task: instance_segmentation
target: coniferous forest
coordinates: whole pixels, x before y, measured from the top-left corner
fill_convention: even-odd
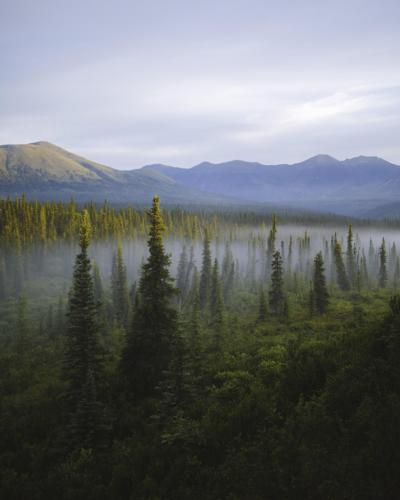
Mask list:
[[[157,196],[150,210],[90,204],[33,202],[23,198],[0,200],[0,496],[4,499],[105,499],[208,499],[212,500],[305,499],[396,499],[400,498],[400,240],[397,221],[350,220],[327,215],[229,211],[163,209]]]

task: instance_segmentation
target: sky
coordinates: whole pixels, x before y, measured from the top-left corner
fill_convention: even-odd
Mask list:
[[[0,144],[23,143],[46,140],[88,158],[116,168],[128,169],[158,162],[187,168],[203,161],[220,162],[239,159],[270,164],[295,162],[319,154],[329,154],[341,159],[362,155],[379,156],[400,165],[400,0],[141,0],[0,0]]]

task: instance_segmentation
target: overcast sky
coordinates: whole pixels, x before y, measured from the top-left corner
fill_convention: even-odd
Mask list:
[[[89,158],[117,168],[131,168],[158,162],[187,167],[206,160],[216,162],[239,159],[272,163],[294,162],[319,153],[327,153],[341,159],[362,154],[380,156],[400,164],[400,0],[181,0],[0,0],[0,144],[47,140]]]

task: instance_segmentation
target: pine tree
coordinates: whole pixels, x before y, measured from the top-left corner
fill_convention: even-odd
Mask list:
[[[321,251],[316,256],[314,260],[313,288],[314,292],[314,298],[316,311],[320,314],[325,314],[329,301],[329,295],[327,290],[323,258]]]
[[[148,242],[149,256],[147,261],[143,266],[137,295],[140,299],[134,310],[132,326],[123,355],[121,368],[129,383],[134,396],[142,398],[153,394],[163,377],[170,364],[173,352],[173,348],[178,329],[177,312],[172,306],[171,302],[176,293],[169,270],[170,264],[170,257],[165,252],[163,244],[162,234],[165,230],[160,208],[159,198],[154,196],[152,208],[148,213],[150,220],[150,230]]]
[[[341,247],[340,242],[336,241],[334,249],[335,264],[337,276],[337,282],[340,289],[347,292],[350,288],[349,280],[348,279],[343,261]]]
[[[188,290],[188,269],[189,265],[187,253],[185,244],[181,252],[178,264],[176,285],[179,292],[179,308],[181,308],[186,298]]]
[[[272,265],[271,282],[271,287],[269,293],[269,304],[271,312],[276,315],[282,315],[283,313],[284,303],[285,299],[283,289],[283,268],[281,255],[279,251],[275,251],[273,255]]]
[[[212,278],[210,298],[210,311],[211,321],[212,325],[216,328],[221,328],[223,323],[223,318],[224,314],[223,307],[223,302],[219,272],[218,260],[215,258],[212,273]]]
[[[90,241],[91,229],[88,212],[84,210],[82,214],[79,237],[80,251],[76,258],[74,270],[72,289],[70,290],[67,332],[64,359],[64,375],[67,382],[67,398],[70,414],[74,417],[90,372],[95,385],[101,369],[98,353],[96,314],[96,306],[94,298],[94,291],[90,260],[88,256],[88,248]]]
[[[267,274],[265,279],[269,279],[271,271],[272,262],[274,257],[275,251],[276,241],[277,227],[276,220],[276,216],[277,215],[273,214],[272,221],[272,226],[268,236],[267,245],[266,271]]]
[[[112,287],[113,309],[115,318],[118,324],[126,328],[128,323],[129,309],[129,296],[127,280],[127,272],[123,257],[122,247],[119,243],[117,251],[113,258],[112,275],[111,283]]]
[[[199,290],[200,300],[200,306],[203,311],[206,308],[209,302],[211,289],[212,271],[212,265],[210,245],[210,240],[208,235],[208,231],[206,231],[204,241],[203,248],[202,265],[200,279],[200,286]]]
[[[94,292],[94,296],[96,303],[98,303],[102,304],[104,301],[104,291],[99,267],[97,263],[98,262],[93,262],[93,278]]]
[[[383,237],[381,245],[379,249],[379,267],[378,284],[379,288],[385,288],[387,283],[388,278],[387,271],[387,260],[386,251],[385,240]]]
[[[356,269],[354,255],[354,250],[353,237],[352,226],[350,223],[348,227],[347,245],[346,258],[347,270],[347,274],[350,286],[354,286],[355,282],[356,273]]]

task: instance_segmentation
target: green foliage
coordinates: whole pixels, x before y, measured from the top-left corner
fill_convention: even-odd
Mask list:
[[[279,229],[280,252],[271,255],[272,274],[266,283],[265,268],[268,245],[275,249],[278,230],[273,218],[270,232],[257,214],[233,214],[162,212],[157,197],[149,214],[123,209],[88,206],[86,212],[74,205],[30,204],[25,200],[0,202],[0,256],[3,261],[4,294],[0,298],[0,497],[7,499],[203,499],[390,499],[399,498],[400,416],[400,297],[393,292],[400,282],[399,258],[392,242],[387,260],[376,243],[364,248],[358,233],[347,233],[347,249],[352,248],[356,275],[350,289],[349,252],[344,263],[340,243],[346,240],[347,224],[338,236],[320,226]],[[135,312],[126,332],[119,320],[124,313],[114,313],[113,293],[119,288],[100,277],[109,274],[112,250],[118,240],[123,245],[126,262],[116,254],[114,277],[120,280],[126,302],[128,282],[132,286],[128,304]],[[147,234],[149,252],[136,288],[126,238],[136,244]],[[200,301],[201,280],[194,262],[201,252],[199,236],[207,231],[202,262],[207,271],[205,306]],[[75,239],[81,234],[69,296],[67,279],[76,253]],[[21,294],[14,290],[15,266],[19,262]],[[170,270],[175,268],[181,292],[178,302]],[[384,287],[378,287],[383,262],[387,278]],[[179,250],[171,259],[165,247]],[[215,250],[214,266],[211,259],[210,239]],[[97,262],[92,268],[89,253]]]
[[[272,265],[271,282],[271,287],[269,293],[269,304],[271,312],[276,315],[282,315],[283,313],[285,302],[285,298],[283,288],[283,269],[282,258],[280,252],[276,251],[273,255]]]
[[[327,308],[329,300],[329,295],[327,289],[325,276],[324,271],[325,271],[323,259],[322,252],[319,252],[316,256],[314,260],[313,288],[313,299],[315,306],[316,311],[320,314],[324,314]]]
[[[134,310],[132,328],[128,336],[126,348],[123,355],[122,369],[129,382],[131,389],[136,396],[144,396],[152,393],[160,382],[171,361],[172,346],[177,330],[177,313],[170,303],[176,292],[169,272],[170,258],[165,252],[163,245],[162,234],[165,228],[161,214],[158,197],[154,197],[153,206],[149,214],[151,224],[148,242],[149,256],[147,262],[143,266],[138,292],[140,299]]]

